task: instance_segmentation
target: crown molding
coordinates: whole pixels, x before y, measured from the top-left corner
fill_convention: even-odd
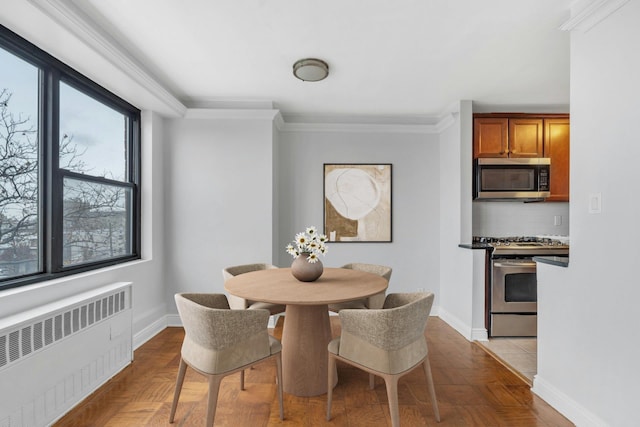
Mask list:
[[[280,111],[278,111],[278,112],[274,118],[274,123],[275,127],[278,131],[282,131],[284,128],[285,124],[284,120]]]
[[[293,113],[283,113],[277,109],[273,108],[273,104],[270,100],[256,99],[230,98],[195,98],[184,101],[188,108],[184,115],[184,119],[222,119],[271,120],[278,131],[285,132],[324,132],[383,133],[408,133],[437,134],[452,125],[455,121],[456,112],[449,112],[437,118],[433,117],[387,116],[327,115]]]
[[[449,120],[451,115],[444,115],[440,118],[431,116],[405,116],[327,115],[289,113],[283,113],[276,123],[277,129],[284,132],[343,132],[363,133],[367,132],[374,133],[404,133],[437,134],[450,125]]]
[[[400,133],[439,133],[453,122],[451,114],[445,114],[440,119],[427,116],[408,116],[342,115],[298,113],[283,113],[273,107],[273,102],[265,99],[235,98],[224,98],[212,97],[210,98],[192,98],[183,100],[188,108],[184,117],[190,119],[246,119],[273,120],[276,129],[285,132],[367,132]]]
[[[630,0],[584,0],[576,4],[572,11],[572,17],[559,28],[564,31],[570,31],[579,30],[585,33],[598,24],[629,1]]]
[[[229,97],[199,97],[197,98],[182,98],[183,103],[189,108],[213,109],[248,110],[261,110],[265,109],[270,110],[275,109],[273,102],[269,99],[237,97],[239,98]]]
[[[82,11],[69,0],[27,0],[32,4],[68,31],[73,34],[144,88],[163,104],[170,111],[179,116],[183,116],[187,109],[184,105],[135,60],[109,35],[100,29],[99,25],[92,20],[87,14]]]
[[[214,119],[237,120],[263,120],[274,121],[279,112],[278,110],[268,109],[227,109],[205,108],[188,108],[183,117],[186,119]]]
[[[432,134],[439,133],[436,125],[416,125],[394,124],[378,124],[338,123],[291,123],[283,122],[282,126],[279,130],[286,132],[325,132],[364,133],[368,132],[375,133],[409,133]]]
[[[188,119],[225,119],[234,120],[238,119],[253,120],[265,120],[274,121],[280,114],[279,110],[275,109],[271,100],[258,98],[207,97],[200,98],[187,98],[183,100],[187,108],[183,118]]]
[[[452,112],[442,116],[436,126],[436,133],[440,133],[442,132],[451,126],[455,124],[456,121],[456,117],[459,116],[459,112],[455,111],[457,112]]]

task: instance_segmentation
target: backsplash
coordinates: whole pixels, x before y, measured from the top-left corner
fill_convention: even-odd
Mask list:
[[[473,236],[489,236],[494,237],[517,236],[539,236],[543,235],[560,236],[569,236],[569,203],[561,203],[551,202],[547,203],[537,202],[530,203],[503,201],[499,202],[473,201]]]

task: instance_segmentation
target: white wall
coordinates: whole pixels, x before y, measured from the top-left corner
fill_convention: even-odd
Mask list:
[[[482,236],[498,237],[511,236],[539,236],[543,235],[562,236],[569,236],[569,203],[559,202],[540,202],[530,203],[499,201],[473,201],[473,236]],[[555,217],[559,217],[560,224],[556,225]]]
[[[438,208],[440,212],[439,239],[440,261],[439,265],[441,297],[439,316],[469,340],[486,338],[486,330],[484,324],[484,252],[460,248],[459,243],[471,242],[471,174],[472,154],[471,150],[472,106],[470,101],[461,101],[454,115],[454,124],[440,133],[440,195]]]
[[[167,151],[166,156],[167,181],[165,206],[167,225],[165,229],[167,264],[166,270],[167,300],[170,313],[177,313],[172,295],[178,292],[224,292],[222,270],[225,266],[257,262],[272,262],[273,184],[272,142],[273,136],[271,119],[243,119],[223,120],[215,118],[196,119],[171,119],[166,124]]]
[[[570,265],[567,269],[542,266],[539,271],[539,307],[538,374],[534,381],[534,391],[570,417],[578,426],[638,426],[638,397],[640,346],[637,341],[640,292],[637,267],[640,256],[639,204],[634,189],[640,179],[637,172],[640,155],[637,126],[640,115],[640,51],[637,43],[640,38],[640,1],[630,1],[589,31],[573,30],[571,37],[571,255]],[[602,193],[602,214],[588,213],[588,200],[591,193]]]
[[[283,250],[296,233],[311,225],[323,228],[323,163],[392,163],[392,243],[330,243],[328,253],[322,260],[327,267],[338,267],[349,262],[365,262],[387,265],[393,268],[388,292],[410,292],[421,288],[434,291],[439,300],[439,224],[440,220],[439,199],[439,150],[437,134],[413,133],[398,131],[282,131],[279,138],[280,168],[277,172],[280,196],[278,203],[280,210],[279,222],[278,251],[274,254],[280,266],[289,266],[293,259]]]

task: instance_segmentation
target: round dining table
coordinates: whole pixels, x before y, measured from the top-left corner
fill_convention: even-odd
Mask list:
[[[286,305],[282,337],[283,391],[298,396],[314,396],[326,393],[328,385],[328,355],[327,346],[332,337],[329,315],[328,304],[336,303],[359,299],[374,295],[386,290],[389,282],[381,276],[357,270],[325,267],[322,276],[314,282],[302,282],[293,277],[290,268],[282,268],[262,270],[241,274],[227,280],[224,285],[226,291],[235,296],[252,300]],[[333,387],[338,380],[334,372]]]

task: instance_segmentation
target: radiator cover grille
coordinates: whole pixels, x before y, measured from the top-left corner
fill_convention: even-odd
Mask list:
[[[125,309],[125,290],[118,291],[86,301],[77,306],[66,307],[64,311],[51,314],[42,318],[35,319],[30,323],[16,326],[15,330],[7,329],[0,334],[0,371],[27,356],[45,349],[50,345],[97,323],[105,321]]]
[[[132,282],[117,282],[35,307],[0,319],[0,384],[7,387],[0,387],[0,427],[20,427],[49,426],[133,361],[132,340]]]

